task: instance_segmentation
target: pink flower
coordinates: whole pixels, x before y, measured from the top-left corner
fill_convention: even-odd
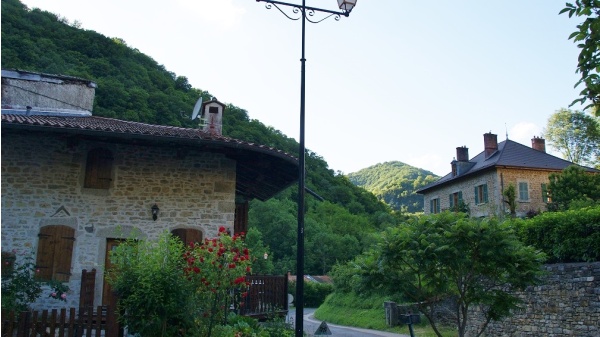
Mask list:
[[[61,297],[63,300],[66,299],[67,296],[66,293],[63,293],[61,296]]]

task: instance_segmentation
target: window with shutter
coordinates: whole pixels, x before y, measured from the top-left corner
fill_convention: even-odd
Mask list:
[[[549,203],[550,201],[549,195],[548,193],[547,184],[543,183],[541,185],[542,195],[542,199],[544,203]]]
[[[440,198],[430,199],[430,213],[435,214],[440,213]]]
[[[528,184],[527,182],[520,182],[518,183],[519,195],[519,201],[529,201],[529,197]]]
[[[97,148],[89,151],[87,156],[84,186],[85,188],[102,189],[108,189],[110,186],[113,161],[113,157],[111,151],[103,148]]]
[[[488,201],[488,191],[487,184],[483,184],[481,185],[475,186],[474,190],[475,194],[475,202],[476,204],[480,204],[487,203]]]
[[[74,229],[70,227],[58,225],[59,226],[48,226],[40,228],[36,263],[36,267],[39,271],[37,277],[43,280],[54,280],[62,282],[68,282],[71,274],[71,266],[74,240]]]

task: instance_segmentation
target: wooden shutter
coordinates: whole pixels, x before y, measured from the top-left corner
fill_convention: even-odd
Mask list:
[[[36,264],[36,268],[39,269],[38,278],[45,280],[56,280],[62,282],[67,282],[70,276],[74,239],[74,229],[67,226],[47,226],[40,229]]]
[[[89,151],[86,163],[86,170],[84,184],[84,188],[108,189],[110,186],[113,161],[112,154],[108,149],[98,148]]]
[[[462,202],[463,200],[462,191],[459,191],[458,194],[458,203]]]
[[[454,194],[450,194],[449,197],[449,207],[452,208],[454,207]]]
[[[488,202],[488,188],[487,183],[483,185],[483,202],[486,203]]]
[[[475,186],[474,189],[475,199],[475,203],[478,204],[480,203],[479,188],[479,186]]]
[[[203,235],[201,231],[196,229],[188,229],[183,228],[179,229],[175,229],[171,231],[172,235],[178,237],[185,245],[189,245],[191,243],[189,242],[198,243],[202,243],[203,241]]]
[[[38,236],[38,247],[36,265],[37,273],[37,277],[44,280],[51,280],[53,272],[54,250],[54,225],[49,227],[42,227]]]
[[[434,202],[432,198],[430,201],[430,212],[431,214],[435,213],[434,210]]]
[[[546,203],[548,203],[548,195],[547,184],[543,183],[541,184],[542,196],[542,201]]]
[[[234,233],[238,233],[238,234],[242,232],[247,233],[248,229],[248,219],[249,205],[248,201],[245,201],[241,203],[236,203],[235,213],[234,220]]]

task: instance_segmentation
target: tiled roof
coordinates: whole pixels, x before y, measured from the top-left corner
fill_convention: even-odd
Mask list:
[[[417,193],[422,193],[433,188],[450,183],[489,169],[499,167],[505,167],[554,171],[560,171],[574,164],[566,160],[556,157],[545,152],[536,150],[511,140],[506,140],[497,144],[499,149],[485,159],[485,152],[481,152],[470,160],[471,168],[467,171],[457,176],[453,176],[449,173],[435,182],[428,185],[418,190]],[[600,172],[600,171],[595,169],[586,167],[587,171]]]
[[[212,151],[224,153],[238,162],[237,171],[239,192],[264,200],[269,198],[297,180],[297,173],[298,161],[294,156],[275,148],[208,133],[202,130],[169,126],[155,125],[94,116],[81,117],[7,114],[2,113],[2,130],[7,129],[49,132],[77,135],[94,138],[98,137],[124,141],[139,142],[156,145],[171,145],[175,143],[187,146],[210,146]]]
[[[30,116],[7,114],[2,113],[2,124],[10,123],[11,124],[28,125],[43,128],[74,129],[127,134],[135,134],[162,137],[170,137],[194,139],[200,139],[227,140],[227,138],[214,136],[197,129],[182,128],[176,127],[156,125],[99,117],[91,117],[49,116],[34,115]]]

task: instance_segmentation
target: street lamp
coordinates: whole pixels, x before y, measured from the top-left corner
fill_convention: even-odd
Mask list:
[[[304,223],[305,193],[306,189],[305,182],[305,65],[306,61],[305,56],[305,25],[307,21],[313,23],[319,23],[330,17],[334,17],[336,21],[342,16],[348,17],[353,8],[355,7],[357,0],[337,0],[340,11],[336,11],[306,6],[306,0],[302,0],[302,5],[270,0],[255,0],[258,2],[265,2],[266,9],[276,8],[290,20],[297,20],[302,19],[301,50],[301,72],[300,117],[299,156],[298,205],[297,247],[296,300],[295,337],[303,337],[304,289]],[[313,20],[314,12],[324,13],[326,16],[318,20]],[[292,7],[293,14],[289,15],[279,7],[281,6]],[[299,13],[301,17],[296,17]]]

